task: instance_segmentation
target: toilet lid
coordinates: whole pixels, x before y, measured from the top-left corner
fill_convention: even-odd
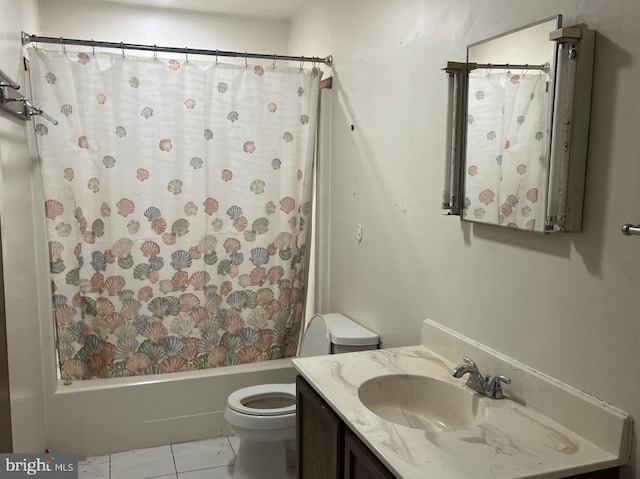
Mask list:
[[[296,410],[296,388],[295,384],[266,384],[264,385],[254,386],[241,389],[233,393],[228,397],[227,402],[228,407],[240,413],[249,415],[262,416],[277,416],[291,414],[295,414]]]

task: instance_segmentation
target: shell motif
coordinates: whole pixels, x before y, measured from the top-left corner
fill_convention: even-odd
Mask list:
[[[262,247],[258,247],[251,250],[251,255],[250,259],[251,263],[255,266],[260,266],[268,263],[269,259],[269,255],[268,250]]]
[[[282,266],[277,265],[270,268],[269,269],[267,273],[266,278],[269,282],[270,284],[274,284],[279,282],[284,276],[284,270]]]
[[[138,334],[138,330],[132,322],[127,322],[122,324],[115,329],[113,333],[118,340],[118,342],[129,339],[135,339]]]
[[[188,313],[192,311],[194,307],[200,306],[200,301],[196,295],[190,293],[181,294],[179,298],[181,311]]]
[[[299,87],[297,90],[297,93],[300,98],[304,93],[304,91],[303,87]]]
[[[516,169],[516,172],[521,175],[523,175],[526,173],[527,169],[526,165],[524,164],[519,164]]]
[[[152,221],[151,227],[156,234],[161,234],[165,231],[167,226],[166,222],[163,218],[159,218]]]
[[[123,138],[127,136],[127,132],[126,128],[122,127],[123,126],[118,126],[116,129],[116,136],[120,137],[118,138]]]
[[[87,139],[86,136],[80,136],[78,139],[78,145],[80,148],[87,149],[89,148],[89,144]]]
[[[159,275],[160,277],[159,271],[155,270],[150,270],[149,273],[148,280],[153,284],[157,283],[159,280]]]
[[[281,167],[281,160],[278,158],[274,158],[271,163],[271,165],[275,171]]]
[[[225,281],[221,283],[220,288],[220,295],[225,296],[229,294],[233,289],[232,283],[229,281]]]
[[[247,153],[253,153],[255,150],[256,149],[255,144],[253,141],[246,141],[243,145],[243,151]]]
[[[88,54],[83,52],[78,52],[77,55],[78,62],[83,65],[85,65],[90,62],[90,58]]]
[[[272,290],[268,288],[262,288],[257,291],[257,298],[258,304],[260,307],[264,307],[266,305],[271,301],[274,299],[274,294]],[[259,311],[263,311],[265,310],[261,310]]]
[[[525,225],[526,229],[530,230],[534,230],[535,228],[535,219],[531,219],[530,221],[529,219]]]
[[[167,232],[162,235],[162,239],[165,244],[168,245],[174,245],[176,242],[177,236],[171,233]]]
[[[118,257],[118,258],[122,258],[131,254],[131,248],[133,248],[133,242],[128,238],[118,238],[115,242],[111,248],[111,254]]]
[[[208,313],[207,309],[201,306],[198,306],[193,308],[189,315],[193,320],[196,326],[198,326],[202,320],[203,320],[208,317]]]
[[[192,98],[187,98],[184,102],[185,107],[188,109],[194,109],[196,105],[196,101]]]
[[[309,116],[305,114],[302,114],[300,118],[300,122],[303,126],[304,125],[308,124],[309,120]]]
[[[488,205],[493,202],[495,197],[495,193],[493,191],[486,189],[488,190],[483,190],[479,195],[479,201],[485,204],[486,205]]]
[[[297,180],[300,181],[303,177],[303,173],[301,169],[298,169],[297,172]]]
[[[172,373],[180,371],[183,366],[185,365],[185,361],[181,358],[177,356],[173,355],[166,358],[162,360],[159,364],[159,368],[165,373]],[[176,338],[170,338],[173,339],[178,339]]]
[[[525,116],[523,115],[519,115],[517,118],[517,123],[521,125],[525,122]]]
[[[91,292],[96,292],[101,294],[104,289],[104,276],[97,272],[92,275],[90,282],[91,286]]]
[[[497,136],[495,132],[496,131],[489,131],[486,136],[487,138],[487,140],[491,141],[495,140]]]
[[[71,105],[67,104],[66,104],[61,107],[60,112],[67,117],[69,117],[73,112],[73,108]]]
[[[274,255],[277,254],[278,250],[277,249],[273,243],[270,243],[267,247],[267,249],[270,255]]]
[[[192,263],[192,259],[188,252],[183,250],[177,250],[171,254],[172,259],[171,264],[173,268],[179,271],[186,268],[190,267]]]
[[[500,155],[496,157],[496,162],[498,165],[502,165],[503,156],[501,155]]]
[[[140,346],[139,351],[144,354],[155,364],[156,364],[168,356],[165,349],[161,344],[155,344],[150,341],[146,341]]]
[[[198,208],[193,202],[189,202],[184,205],[183,211],[184,210],[185,215],[189,216],[193,216],[197,214]]]
[[[207,140],[212,140],[213,138],[213,131],[210,129],[205,129],[204,132],[204,138]]]
[[[202,238],[199,242],[197,246],[197,250],[205,254],[210,254],[215,252],[215,247],[217,244],[217,238],[212,235],[207,235]]]
[[[104,288],[106,289],[109,296],[116,296],[124,287],[126,283],[124,277],[117,275],[113,275],[115,276],[110,276],[105,280],[104,284]]]
[[[148,170],[142,168],[138,168],[140,169],[137,169],[136,176],[139,181],[144,181],[148,179],[149,178],[149,174]]]
[[[254,73],[258,76],[262,76],[264,73],[264,68],[260,65],[256,65],[254,68]]]
[[[194,260],[201,259],[202,257],[202,253],[196,248],[198,247],[190,247],[189,249],[189,253]]]
[[[98,104],[102,105],[106,103],[107,97],[103,93],[99,93],[96,97],[96,100]]]
[[[144,216],[151,222],[161,217],[161,212],[157,207],[153,206],[151,206],[146,209],[144,213]]]
[[[149,265],[150,269],[154,271],[158,271],[163,268],[164,264],[164,259],[160,256],[153,256],[149,258]]]
[[[172,291],[185,291],[189,284],[189,280],[188,282],[189,277],[187,271],[179,271],[178,273],[174,274],[170,282],[171,283]]]
[[[179,194],[182,192],[183,182],[178,179],[174,179],[169,182],[167,189],[169,191],[175,195]]]
[[[71,168],[69,167],[64,169],[64,178],[68,181],[72,181],[74,178],[74,170]]]
[[[173,291],[173,286],[170,280],[164,279],[159,282],[159,286],[160,292],[164,293],[162,294],[167,294]]]
[[[260,338],[257,347],[263,350],[267,350],[270,348],[272,341],[272,329],[259,329],[257,332]]]
[[[107,168],[111,168],[115,165],[116,161],[114,157],[107,155],[108,156],[104,156],[102,161],[104,166]]]
[[[178,60],[172,59],[168,61],[168,67],[173,71],[178,71],[180,68],[180,63]]]
[[[127,229],[129,234],[133,235],[137,234],[140,228],[140,223],[136,220],[132,220],[127,223]]]
[[[517,197],[515,195],[511,194],[507,196],[506,202],[508,203],[512,206],[515,206],[519,201]]]
[[[89,180],[87,185],[88,189],[94,193],[98,193],[100,188],[100,182],[98,178],[94,177]]]
[[[48,134],[48,127],[45,125],[41,123],[38,123],[35,127],[35,131],[38,135],[43,136]]]
[[[267,232],[269,227],[269,221],[267,218],[261,217],[253,221],[251,230],[258,234],[263,234]]]
[[[159,150],[167,152],[171,150],[173,146],[171,140],[169,139],[161,139],[159,143]]]
[[[203,290],[204,288],[211,279],[209,273],[205,271],[199,271],[194,273],[193,273],[189,279],[190,284],[192,285],[195,291]]]
[[[478,170],[477,166],[473,165],[468,168],[467,173],[469,176],[473,176],[477,175],[478,171]]]
[[[171,333],[181,337],[189,336],[193,332],[194,323],[193,319],[189,315],[185,314],[180,314],[171,322],[169,330]],[[181,341],[182,348],[180,349],[184,350],[184,342]]]
[[[67,223],[61,222],[56,227],[56,233],[61,237],[66,237],[70,234],[72,229],[71,225]]]
[[[239,113],[236,111],[232,111],[227,115],[227,119],[233,123],[239,119]]]
[[[236,356],[240,363],[244,364],[256,362],[260,360],[261,353],[260,350],[254,347],[243,347],[236,352]]]
[[[90,263],[93,268],[96,272],[105,271],[107,263],[105,257],[103,253],[99,251],[94,251],[91,253],[92,259]]]
[[[501,209],[502,214],[506,217],[511,215],[510,214],[512,213],[513,209],[511,204],[505,202],[505,203],[502,204]]]
[[[214,213],[218,211],[219,205],[217,200],[211,197],[208,197],[203,203],[204,210],[207,215],[210,216]]]
[[[277,104],[272,102],[267,105],[268,111],[272,113],[276,112],[278,107],[277,108]]]
[[[135,210],[135,204],[130,199],[126,198],[121,198],[116,204],[118,214],[126,218],[130,214]]]
[[[227,214],[232,220],[237,218],[243,215],[243,209],[236,205],[232,205],[226,212]]]
[[[130,77],[129,82],[130,86],[133,88],[138,88],[140,84],[140,82],[138,78],[136,77]]]
[[[148,310],[155,316],[159,317],[172,316],[176,316],[179,312],[180,305],[178,299],[170,296],[165,297],[161,297],[155,298],[151,300],[148,306]]]
[[[280,210],[287,214],[291,213],[295,208],[295,200],[292,198],[287,196],[287,197],[282,198],[280,201]]]
[[[510,81],[511,83],[516,84],[520,82],[520,75],[519,75],[516,74],[511,76]]]
[[[55,84],[57,80],[57,79],[56,75],[51,72],[47,72],[44,77],[46,81],[50,84]]]
[[[184,346],[183,354],[183,358],[188,361],[192,361],[197,357],[198,353],[198,338],[192,337],[183,337],[182,339]]]
[[[93,234],[97,237],[99,237],[103,235],[105,226],[103,221],[100,219],[96,219],[92,224],[91,230]]]
[[[148,324],[143,333],[143,336],[150,340],[152,343],[158,344],[162,342],[169,334],[165,326],[159,321],[154,321]]]
[[[252,270],[250,274],[251,285],[256,286],[261,286],[265,283],[267,270],[262,267],[257,267]]]
[[[531,215],[532,209],[532,208],[528,206],[524,206],[520,211],[520,214],[524,217],[528,217]]]
[[[148,264],[144,263],[142,263],[137,265],[134,269],[133,277],[136,279],[143,281],[148,278],[149,273],[150,269]]]
[[[475,218],[480,219],[484,218],[486,211],[484,208],[475,208],[473,212]]]
[[[223,366],[226,358],[229,352],[223,347],[216,347],[212,349],[208,356],[208,362],[215,367],[219,367]]]
[[[222,230],[223,226],[224,225],[222,220],[218,218],[217,218],[213,220],[211,224],[214,232],[218,232]]]
[[[283,135],[283,140],[288,143],[292,142],[294,138],[292,133],[288,132],[285,132]]]
[[[227,169],[223,169],[221,173],[221,177],[223,180],[223,181],[227,182],[233,179],[233,172]]]
[[[311,212],[311,203],[312,202],[308,201],[302,204],[301,211],[302,215],[308,216]]]
[[[95,242],[95,234],[91,231],[86,231],[84,235],[84,241],[89,244],[94,244]],[[54,272],[55,273],[56,272],[52,270],[52,272]]]
[[[87,366],[86,362],[74,359],[63,362],[62,369],[68,378],[74,380],[81,380],[84,376],[87,371]]]
[[[526,198],[533,203],[535,203],[537,201],[538,197],[538,190],[537,188],[533,188],[529,190],[528,190],[526,194]]]
[[[140,113],[143,118],[148,119],[152,117],[153,115],[153,109],[150,107],[144,107],[141,111],[141,113]]]
[[[240,232],[244,231],[247,227],[248,225],[248,221],[246,217],[244,216],[238,216],[240,217],[236,217],[233,221],[233,225],[235,229],[239,232]]]
[[[193,168],[194,169],[200,169],[203,165],[203,160],[199,157],[194,157],[190,159],[190,164]]]
[[[256,232],[248,229],[243,232],[243,237],[247,242],[251,242],[255,241],[256,237]]]
[[[71,306],[66,304],[58,306],[55,310],[55,318],[58,325],[71,324],[77,314],[77,310]]]
[[[273,201],[269,201],[265,206],[265,213],[268,215],[273,215],[275,212],[277,207]]]
[[[234,335],[238,334],[245,327],[245,323],[243,319],[239,315],[235,314],[230,314],[224,321],[222,328],[224,331]]]
[[[135,353],[128,358],[126,364],[126,369],[130,371],[134,375],[143,375],[146,369],[151,365],[151,361],[148,356],[142,353]]]
[[[235,238],[231,237],[229,238],[228,238],[224,241],[223,246],[226,252],[230,254],[238,251],[241,249],[241,245],[240,241]]]
[[[251,191],[257,195],[260,194],[264,193],[265,182],[262,180],[258,179],[253,181],[250,186],[250,191]]]
[[[100,212],[102,217],[104,218],[109,217],[111,213],[111,209],[108,204],[109,203],[103,202],[100,207]]]
[[[87,225],[87,221],[85,217],[83,216],[81,216],[78,220],[79,229],[81,234],[84,234],[85,230],[86,232]]]
[[[124,302],[133,300],[135,296],[135,292],[133,290],[127,289],[123,289],[118,295],[119,299],[124,303]]]
[[[217,86],[218,91],[221,93],[225,93],[227,90],[228,89],[228,85],[224,82],[219,82]]]
[[[504,148],[505,150],[510,148],[510,142],[511,141],[507,140],[505,142]]]
[[[132,299],[124,302],[120,312],[126,319],[130,320],[135,318],[138,314],[142,306],[140,302],[136,300]]]
[[[189,228],[190,224],[188,220],[182,218],[175,221],[172,226],[171,231],[172,234],[179,237],[183,236],[189,232]]]
[[[63,204],[56,200],[50,199],[45,201],[45,214],[48,219],[55,220],[59,216],[63,214],[64,210]]]

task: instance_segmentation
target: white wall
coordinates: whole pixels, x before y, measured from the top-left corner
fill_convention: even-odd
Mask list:
[[[5,289],[12,426],[14,451],[23,452],[43,452],[45,447],[43,394],[38,309],[35,299],[36,272],[34,253],[33,208],[31,197],[31,176],[34,160],[30,158],[26,138],[26,123],[4,114],[0,116],[0,156],[1,164],[0,214],[2,222],[3,260]],[[24,85],[24,71],[22,67],[21,40],[20,33],[22,29],[38,31],[38,18],[36,0],[0,0],[0,69]]]
[[[640,147],[636,131],[640,120],[640,29],[640,2],[625,0],[590,2],[575,0],[456,0],[445,2],[434,0],[329,0],[313,2],[293,20],[290,37],[290,54],[312,51],[334,55],[331,186],[323,192],[331,199],[328,309],[342,312],[380,333],[386,347],[418,343],[422,318],[430,318],[619,407],[640,419],[640,385],[636,369],[640,358],[640,238],[625,237],[619,232],[622,223],[640,221]],[[588,172],[583,233],[543,236],[484,225],[461,224],[457,218],[443,216],[440,207],[444,172],[446,81],[442,68],[447,60],[465,60],[466,45],[558,13],[564,14],[565,25],[583,22],[598,31]],[[354,240],[355,224],[362,223],[364,236],[360,245]],[[640,477],[634,465],[625,469],[625,477]],[[634,463],[640,459],[634,450]]]

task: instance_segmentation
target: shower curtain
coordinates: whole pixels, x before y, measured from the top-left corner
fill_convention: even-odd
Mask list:
[[[52,294],[60,369],[63,379],[90,379],[176,372],[263,361],[295,355],[303,319],[314,141],[320,71],[269,65],[235,65],[179,59],[142,58],[120,54],[35,50],[30,48],[31,81],[35,102],[50,113],[57,112],[59,123],[56,127],[37,117],[35,128],[43,178],[49,245]]]
[[[524,74],[471,72],[469,76],[464,214],[468,219],[529,230],[540,229],[544,226],[545,205],[547,189],[546,181],[549,161],[549,134],[550,128],[549,99],[547,73]]]

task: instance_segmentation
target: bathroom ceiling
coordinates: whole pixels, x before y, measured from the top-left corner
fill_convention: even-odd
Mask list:
[[[115,3],[136,6],[158,7],[163,8],[220,14],[244,16],[285,20],[290,18],[303,7],[314,0],[90,0],[95,2],[108,3]]]

